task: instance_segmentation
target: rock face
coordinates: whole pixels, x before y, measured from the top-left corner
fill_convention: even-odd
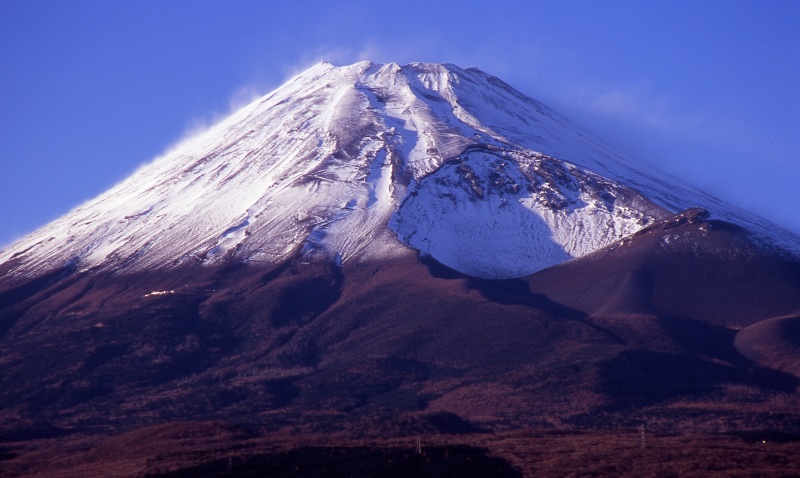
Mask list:
[[[334,432],[361,438],[438,434],[459,435],[534,428],[617,427],[647,425],[649,429],[676,432],[798,429],[797,319],[800,308],[800,265],[794,255],[798,237],[703,194],[671,183],[621,157],[544,106],[479,70],[429,64],[381,65],[365,62],[345,67],[320,64],[141,169],[118,186],[0,252],[0,441],[123,431],[175,421],[212,420],[307,437]]]

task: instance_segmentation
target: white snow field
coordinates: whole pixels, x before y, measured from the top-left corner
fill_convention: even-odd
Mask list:
[[[435,64],[377,64],[367,61],[341,67],[321,62],[202,133],[182,143],[132,174],[128,179],[0,252],[0,263],[7,263],[7,274],[33,276],[70,264],[81,270],[96,268],[120,273],[194,265],[210,265],[229,260],[276,263],[295,253],[328,257],[340,262],[388,257],[416,249],[461,272],[485,278],[515,278],[600,249],[662,217],[693,206],[704,206],[717,218],[732,221],[750,230],[761,243],[800,252],[799,238],[759,217],[725,204],[715,198],[666,179],[656,171],[617,155],[611,148],[546,107],[480,70]]]

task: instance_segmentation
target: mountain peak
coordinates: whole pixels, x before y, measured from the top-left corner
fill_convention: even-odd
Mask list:
[[[759,236],[800,250],[797,238],[754,216],[736,210],[703,193],[666,181],[645,167],[624,158],[547,107],[477,69],[428,63],[382,64],[364,61],[343,67],[321,62],[156,160],[104,194],[79,207],[0,253],[0,261],[14,274],[33,276],[70,263],[83,270],[95,268],[124,272],[214,264],[228,261],[277,263],[293,254],[319,255],[345,261],[422,252],[464,273],[487,278],[518,277],[599,249],[667,215],[698,204],[725,219],[741,223]]]
[[[86,475],[100,469],[118,469],[130,442],[149,442],[153,453],[132,475],[235,473],[236,463],[269,474],[251,433],[217,424],[248,423],[270,453],[296,443],[297,461],[308,471],[309,443],[328,444],[350,437],[358,447],[351,456],[365,475],[363,445],[385,444],[397,456],[419,457],[397,444],[441,442],[451,458],[462,452],[448,444],[476,442],[465,434],[489,431],[494,454],[541,456],[542,443],[563,434],[574,449],[575,429],[598,428],[616,440],[641,423],[665,433],[795,429],[798,422],[800,262],[774,253],[800,250],[796,236],[628,160],[542,104],[488,74],[449,65],[359,63],[341,67],[320,63],[151,162],[115,187],[0,252],[0,437],[7,437],[0,458],[18,473]],[[97,443],[99,435],[157,426],[110,440],[123,454],[103,445],[76,462],[73,451]],[[323,469],[346,458],[338,449],[318,464]],[[179,469],[194,458],[214,460],[201,467]],[[149,436],[177,439],[168,450]],[[103,468],[94,463],[99,455],[115,462]],[[222,447],[206,440],[215,429]],[[46,469],[40,462],[44,455],[56,457]],[[583,438],[596,444],[596,429]],[[287,461],[273,454],[278,468]],[[464,475],[462,468],[441,475]]]

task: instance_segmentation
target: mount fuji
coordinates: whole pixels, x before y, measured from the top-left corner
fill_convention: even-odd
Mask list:
[[[119,473],[173,476],[164,471],[216,465],[197,457],[219,445],[207,434],[255,444],[260,457],[268,456],[261,438],[294,450],[302,443],[326,444],[335,435],[353,451],[367,440],[384,450],[394,439],[426,433],[445,445],[481,443],[511,463],[509,472],[541,469],[509,448],[506,434],[526,430],[618,430],[644,423],[664,433],[799,433],[800,331],[800,236],[624,157],[553,110],[478,69],[436,64],[378,64],[366,61],[347,66],[317,64],[198,135],[179,144],[104,193],[0,252],[0,441],[9,443],[11,476],[52,472],[67,463],[73,475],[87,471],[95,450],[139,437],[155,443],[143,462]],[[174,446],[187,435],[197,440],[189,455],[156,456],[154,450]],[[76,443],[72,437],[90,437],[84,461],[57,457]],[[56,453],[49,464],[36,464],[34,449]],[[185,432],[164,433],[166,423]]]
[[[342,261],[395,256],[412,248],[466,274],[493,279],[519,277],[601,249],[668,215],[699,205],[711,210],[714,217],[744,225],[760,240],[800,251],[797,236],[701,193],[660,179],[662,175],[626,160],[543,105],[520,94],[500,80],[475,69],[464,70],[452,65],[412,64],[404,67],[363,62],[342,68],[322,62],[136,172],[129,179],[2,252],[0,263],[14,262],[9,274],[29,277],[69,263],[82,271],[98,268],[123,273],[231,261],[279,263],[295,252],[324,255]]]

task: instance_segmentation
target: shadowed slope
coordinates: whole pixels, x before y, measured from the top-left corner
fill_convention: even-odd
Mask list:
[[[800,377],[800,316],[790,315],[791,316],[778,317],[762,321],[745,328],[738,333],[735,339],[735,343],[737,350],[747,357],[762,365]]]
[[[763,399],[793,390],[793,378],[760,372],[733,348],[733,330],[713,324],[719,317],[681,318],[665,313],[642,315],[643,311],[674,310],[684,299],[667,286],[683,269],[661,270],[658,263],[682,264],[682,249],[652,250],[664,238],[663,227],[632,237],[621,249],[638,251],[622,257],[616,267],[597,268],[617,250],[548,270],[524,280],[493,281],[468,277],[425,258],[422,263],[412,254],[391,261],[348,263],[341,269],[331,262],[294,259],[270,268],[247,265],[177,271],[173,274],[128,276],[124,279],[77,273],[54,282],[33,283],[12,309],[15,319],[0,342],[1,424],[9,433],[42,430],[128,429],[156,422],[190,419],[230,420],[309,431],[348,430],[364,434],[402,434],[414,430],[484,430],[579,423],[593,425],[627,423],[648,407],[659,407],[674,426],[712,427],[668,408],[690,397],[712,407],[733,388],[749,390]],[[579,284],[590,289],[571,304],[552,293],[530,292],[548,275],[550,289],[569,299]],[[736,269],[705,270],[714,261],[696,260],[686,274],[722,274]],[[707,224],[695,217],[667,230],[688,235]],[[649,281],[627,274],[624,264],[639,270],[643,262],[653,269]],[[730,231],[718,232],[715,244],[740,244]],[[625,281],[603,283],[601,272],[624,275]],[[591,287],[608,290],[614,284],[610,301],[588,303],[604,296]],[[728,409],[722,415],[735,417],[742,411]],[[580,308],[594,304],[591,315]],[[700,310],[690,302],[685,310]]]
[[[538,273],[527,279],[533,291],[545,293],[554,300],[596,316],[630,315],[661,315],[687,317],[729,327],[743,327],[767,318],[792,312],[800,302],[800,263],[789,261],[753,245],[744,230],[727,223],[708,219],[703,210],[693,209],[658,222],[612,245],[583,258],[573,260]]]

